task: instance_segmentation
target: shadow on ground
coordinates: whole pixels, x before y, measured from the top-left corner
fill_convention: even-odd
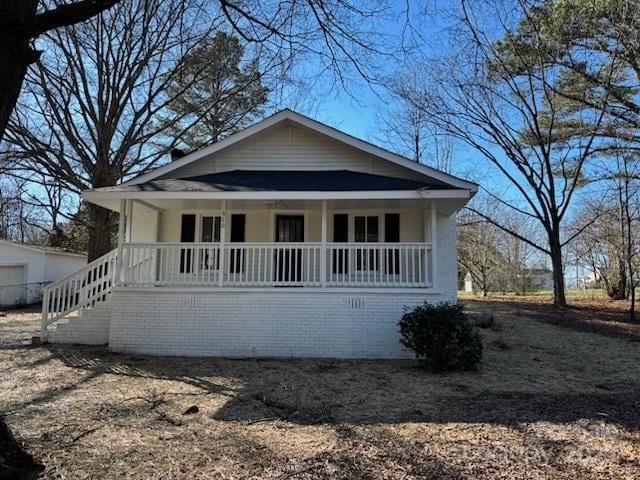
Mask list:
[[[175,381],[227,399],[213,414],[214,420],[255,423],[280,419],[303,425],[349,423],[354,424],[422,422],[443,423],[486,423],[510,425],[522,422],[570,422],[581,419],[593,419],[617,424],[631,430],[640,430],[640,378],[626,382],[607,382],[606,377],[589,391],[573,391],[568,387],[566,391],[546,393],[543,385],[535,391],[535,384],[543,379],[531,378],[532,386],[525,391],[499,389],[480,372],[440,375],[423,371],[412,361],[278,360],[133,356],[112,353],[103,348],[47,345],[51,359],[60,359],[66,366],[88,372],[75,384],[44,392],[21,406],[43,403],[103,374],[117,375],[142,379]]]

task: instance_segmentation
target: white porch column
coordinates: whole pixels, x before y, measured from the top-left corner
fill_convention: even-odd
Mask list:
[[[432,255],[432,287],[436,289],[438,267],[437,263],[438,259],[437,238],[437,214],[435,201],[431,201],[431,233]]]
[[[133,238],[132,236],[133,224],[133,219],[134,201],[128,201],[128,208],[126,217],[127,221],[126,226],[126,236],[127,242],[132,242]]]
[[[225,261],[225,252],[226,230],[226,200],[221,200],[221,210],[220,231],[219,254],[219,271],[218,286],[223,287],[224,283]]]
[[[321,266],[320,275],[321,287],[326,287],[327,265],[326,247],[327,235],[327,201],[322,199],[322,211],[321,234],[321,241],[320,262]]]
[[[117,283],[120,284],[124,283],[123,252],[123,246],[125,239],[125,231],[126,215],[128,204],[127,206],[128,201],[125,199],[120,201],[119,218],[118,233],[117,252],[116,275]]]

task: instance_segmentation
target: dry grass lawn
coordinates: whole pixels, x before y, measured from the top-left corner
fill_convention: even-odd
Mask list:
[[[490,310],[496,307],[503,309],[508,308],[513,314],[536,318],[542,321],[567,328],[594,332],[606,335],[640,340],[640,306],[636,307],[636,322],[630,322],[629,313],[630,302],[625,300],[611,301],[601,290],[567,292],[567,307],[559,309],[553,307],[553,296],[551,292],[541,292],[525,295],[505,295],[492,293],[489,297],[485,298],[464,293],[460,296],[465,301],[478,304],[478,308]],[[478,302],[489,302],[484,304]]]
[[[439,375],[422,371],[409,361],[260,360],[144,357],[112,354],[105,349],[73,346],[28,347],[28,340],[37,329],[38,313],[12,313],[0,319],[0,412],[26,449],[45,465],[44,478],[87,479],[413,479],[640,479],[640,343],[635,339],[564,328],[513,313],[508,304],[469,301],[469,309],[490,312],[497,318],[496,326],[480,330],[486,351],[480,372]]]

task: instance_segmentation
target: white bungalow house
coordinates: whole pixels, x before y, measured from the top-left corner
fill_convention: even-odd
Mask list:
[[[397,323],[406,308],[427,302],[455,301],[457,273],[455,214],[477,190],[477,185],[409,160],[286,109],[231,136],[116,187],[100,188],[82,193],[85,200],[120,213],[119,248],[92,263],[88,267],[48,288],[43,307],[42,337],[48,341],[107,344],[112,351],[165,355],[390,358],[408,356],[399,343]]]

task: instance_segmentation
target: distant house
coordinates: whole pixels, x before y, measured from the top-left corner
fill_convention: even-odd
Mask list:
[[[546,268],[531,268],[529,269],[524,269],[520,277],[524,279],[528,290],[553,290],[553,276],[552,271]]]
[[[586,267],[571,267],[566,269],[565,274],[565,284],[567,288],[577,289],[598,288],[601,278],[598,272]]]
[[[13,306],[19,304],[35,303],[40,300],[43,286],[59,279],[83,267],[87,262],[86,255],[79,254],[22,244],[0,239],[0,307]]]
[[[501,292],[515,289],[520,293],[524,287],[525,290],[553,290],[553,276],[551,270],[544,268],[528,268],[522,270],[522,272],[516,276],[515,282],[503,275],[496,275],[491,278],[488,283],[488,291],[493,292]],[[481,287],[474,282],[471,274],[467,272],[464,278],[464,291],[469,293],[481,291]]]
[[[291,357],[401,357],[409,355],[400,345],[397,324],[405,309],[427,302],[455,301],[457,290],[456,212],[477,192],[477,185],[395,154],[287,109],[220,141],[120,185],[82,192],[84,200],[119,213],[121,221],[117,248],[68,279],[48,287],[43,304],[42,337],[52,342],[104,343],[113,351],[166,355],[264,356]]]
[[[465,276],[464,277],[464,291],[468,293],[472,293],[474,292],[473,279],[471,273],[467,272]]]

